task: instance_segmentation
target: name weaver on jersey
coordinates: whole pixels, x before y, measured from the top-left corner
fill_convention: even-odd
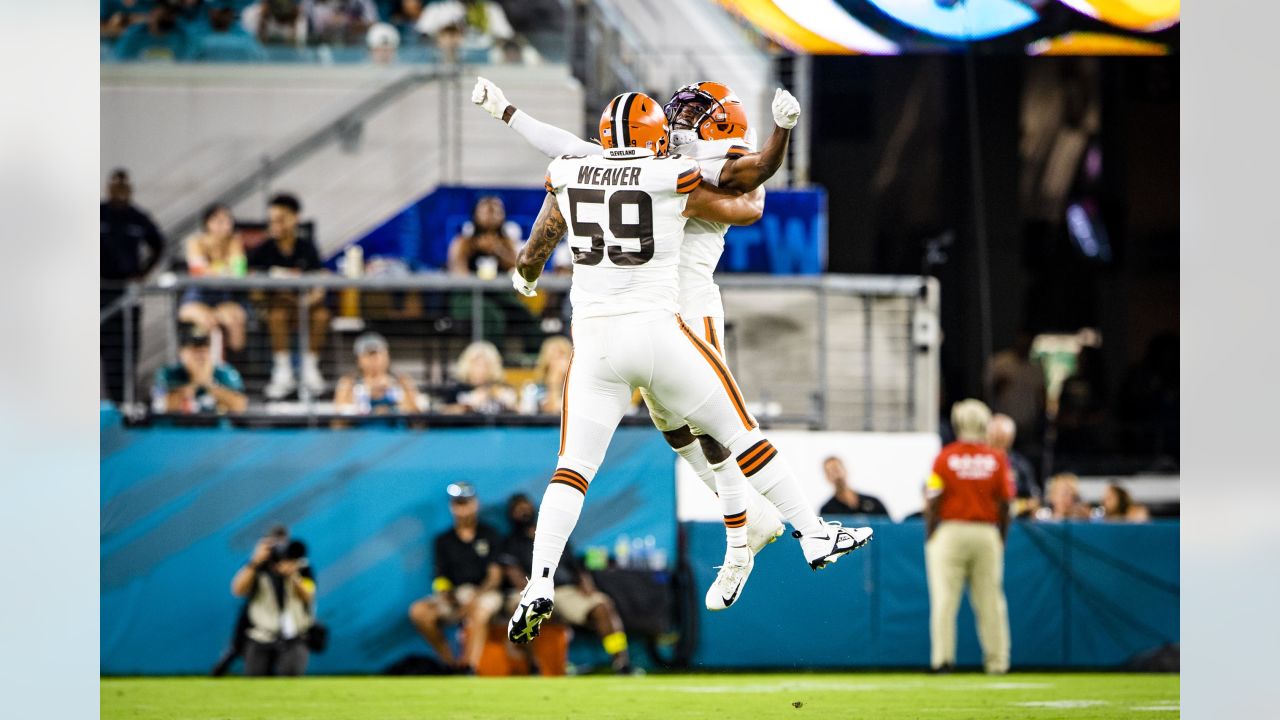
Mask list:
[[[741,393],[723,361],[718,337],[723,327],[723,308],[711,274],[722,249],[727,224],[753,222],[761,213],[759,185],[777,170],[800,108],[782,89],[775,96],[776,129],[760,154],[745,147],[746,119],[735,96],[725,87],[707,82],[682,88],[660,114],[653,99],[639,93],[623,93],[602,113],[598,146],[520,114],[490,82],[480,78],[472,99],[549,154],[559,154],[546,173],[547,199],[512,278],[521,293],[533,294],[544,262],[562,235],[568,234],[575,265],[571,289],[575,349],[566,386],[559,461],[540,511],[531,578],[509,627],[512,641],[529,642],[554,607],[550,578],[580,511],[583,499],[634,387],[642,389],[656,425],[676,450],[719,497],[727,536],[726,560],[706,597],[709,609],[721,610],[735,603],[754,563],[753,555],[783,532],[772,506],[792,523],[809,566],[817,570],[870,540],[870,528],[847,529],[817,518],[795,479],[746,410]],[[672,136],[668,117],[709,142],[728,140],[707,164],[666,152]],[[713,250],[688,263],[692,225],[702,222]],[[702,337],[683,322],[686,315],[703,320]],[[746,194],[707,187],[716,184],[741,188]]]

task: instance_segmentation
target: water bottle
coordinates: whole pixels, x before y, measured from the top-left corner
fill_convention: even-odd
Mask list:
[[[629,555],[631,545],[629,535],[623,534],[616,539],[614,551],[617,568],[623,568],[629,567]]]
[[[652,569],[659,569],[656,565],[656,539],[654,535],[650,534],[645,536],[644,541],[644,549],[645,567]]]
[[[645,549],[644,540],[638,536],[631,539],[631,552],[629,558],[630,566],[636,568],[643,568],[647,566],[647,561],[645,555]]]

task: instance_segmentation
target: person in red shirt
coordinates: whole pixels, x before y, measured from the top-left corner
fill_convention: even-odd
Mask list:
[[[958,440],[944,447],[937,457],[926,486],[926,535],[925,552],[930,603],[931,669],[936,672],[946,672],[954,668],[956,648],[956,621],[961,596],[968,584],[987,673],[1000,674],[1008,671],[1010,646],[1006,601],[1002,586],[1004,545],[1009,523],[1009,504],[1014,495],[1014,478],[1004,452],[984,444],[991,415],[989,408],[979,400],[969,399],[957,403],[952,410],[952,424]]]

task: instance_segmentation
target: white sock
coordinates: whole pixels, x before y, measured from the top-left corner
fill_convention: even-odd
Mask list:
[[[274,368],[287,368],[291,374],[292,369],[291,364],[291,354],[287,351],[273,353],[273,362]]]
[[[711,468],[717,483],[724,524],[726,529],[727,556],[738,563],[745,563],[749,554],[747,546],[747,500],[750,486],[741,473],[724,472],[725,467],[732,463],[727,459]]]
[[[304,352],[302,355],[302,365],[304,369],[318,369],[318,354],[314,352]]]
[[[759,430],[755,429],[735,442],[731,448],[736,465],[751,485],[773,504],[787,521],[803,535],[822,534],[822,524],[802,490],[797,479],[776,450]],[[722,482],[726,479],[723,474],[717,479]]]
[[[717,493],[717,483],[711,467],[702,450],[700,442],[696,439],[691,443],[681,448],[676,448],[675,452],[687,461],[698,477],[713,493]]]
[[[569,537],[577,523],[589,483],[595,472],[581,472],[576,469],[561,467],[556,470],[541,502],[534,539],[533,558],[530,579],[553,578]]]

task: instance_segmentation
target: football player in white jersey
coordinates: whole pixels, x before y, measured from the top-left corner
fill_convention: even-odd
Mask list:
[[[801,109],[794,97],[779,87],[772,106],[776,125],[761,153],[752,152],[746,113],[738,97],[725,85],[704,81],[678,89],[664,108],[671,130],[672,150],[698,161],[704,180],[720,187],[747,193],[762,206],[764,189],[760,186],[777,171],[783,160],[791,129],[796,124]],[[724,328],[723,304],[713,274],[723,250],[728,225],[693,217],[687,222],[680,260],[680,314],[698,326],[705,340],[724,358],[725,352],[720,341]],[[471,100],[511,127],[527,141],[550,158],[565,154],[600,155],[602,147],[535,119],[508,102],[500,88],[484,78],[478,78]],[[686,419],[677,416],[642,389],[651,417],[672,448],[689,463],[695,473],[713,493],[719,484],[713,466],[726,468],[721,473],[737,473],[735,465],[721,466],[729,451],[706,434],[694,434]],[[754,554],[783,533],[777,513],[758,492],[748,491],[748,543]]]
[[[726,561],[708,593],[707,606],[722,610],[737,600],[754,563],[745,528],[748,479],[791,521],[809,567],[819,569],[869,541],[870,529],[849,529],[818,519],[797,481],[746,409],[740,392],[719,354],[683,322],[679,312],[679,264],[686,220],[692,216],[723,223],[754,222],[760,212],[743,196],[706,187],[696,161],[668,153],[669,126],[656,101],[640,93],[623,93],[604,110],[599,127],[604,156],[563,156],[551,162],[545,181],[548,195],[511,278],[520,293],[533,296],[541,272],[559,241],[567,235],[575,266],[571,288],[574,349],[566,379],[558,464],[542,500],[535,537],[530,577],[508,626],[510,640],[521,644],[531,642],[554,607],[553,576],[568,538],[578,520],[585,496],[635,389],[644,386],[662,406],[706,432],[727,448],[742,474],[723,476],[718,488],[727,537]]]

